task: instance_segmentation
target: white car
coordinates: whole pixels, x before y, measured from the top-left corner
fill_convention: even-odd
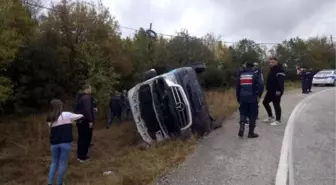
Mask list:
[[[154,73],[147,80],[136,85],[128,91],[128,97],[135,124],[139,133],[144,141],[150,144],[154,142],[176,137],[192,132],[198,132],[202,135],[203,132],[209,132],[212,125],[205,97],[197,78],[196,71],[191,67],[182,67],[157,76],[154,70],[151,71],[147,74]]]
[[[336,70],[323,70],[321,71],[320,71],[314,75],[312,83],[314,86],[321,85],[331,85],[336,86]]]

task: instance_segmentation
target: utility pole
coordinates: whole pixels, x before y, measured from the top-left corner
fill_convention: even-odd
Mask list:
[[[330,37],[332,48],[334,48],[333,37],[331,34]]]
[[[152,40],[150,33],[149,36],[150,34],[149,40],[150,38],[149,44],[149,48],[150,52],[149,50],[150,54],[150,65],[153,65],[154,61],[153,60],[153,38]],[[152,23],[150,23],[149,30],[152,30]]]
[[[153,54],[153,40],[154,42],[157,38],[157,34],[156,32],[152,30],[152,23],[150,23],[149,28],[150,29],[146,30],[146,34],[149,40],[148,46],[150,58],[150,65],[154,65]]]

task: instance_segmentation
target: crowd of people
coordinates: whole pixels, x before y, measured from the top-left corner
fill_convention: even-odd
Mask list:
[[[67,167],[68,160],[71,149],[71,144],[73,140],[73,123],[76,124],[78,133],[77,148],[77,160],[80,162],[84,162],[90,159],[88,154],[89,148],[92,144],[92,136],[94,124],[96,117],[96,112],[98,111],[96,103],[92,95],[92,89],[90,85],[86,84],[82,88],[76,98],[74,109],[74,113],[64,111],[62,101],[58,99],[51,100],[48,114],[46,120],[50,128],[50,139],[52,159],[48,176],[48,185],[52,185],[58,167],[57,184],[59,185],[63,185],[63,180]],[[119,123],[125,119],[129,119],[130,115],[130,108],[126,90],[124,90],[122,94],[116,93],[112,95],[109,104],[109,116],[106,128],[110,127],[115,117],[117,118]]]
[[[264,91],[264,83],[262,74],[260,69],[256,63],[246,62],[244,67],[240,71],[238,76],[239,76],[236,87],[236,94],[237,100],[240,106],[239,108],[240,114],[238,137],[243,137],[244,133],[245,125],[249,125],[248,138],[257,138],[259,135],[254,132],[256,120],[258,119],[258,107],[259,101]],[[281,124],[281,98],[284,92],[285,70],[284,72],[283,65],[275,57],[271,57],[269,60],[270,69],[267,76],[266,87],[266,91],[267,91],[262,103],[269,117],[262,121],[268,123],[271,125],[277,125]],[[314,73],[312,67],[308,70],[304,68],[297,68],[297,74],[301,77],[302,93],[305,94],[311,93],[312,83]],[[272,108],[269,106],[272,101],[275,112],[275,118],[273,115]]]
[[[249,125],[248,138],[256,138],[260,136],[254,132],[258,115],[258,107],[259,101],[264,91],[264,82],[261,70],[255,63],[250,62],[246,62],[244,68],[239,72],[239,76],[236,87],[236,94],[237,100],[240,106],[239,109],[240,115],[238,136],[243,137],[246,123]],[[268,118],[263,121],[271,124],[269,125],[279,125],[281,122],[281,107],[280,103],[284,90],[284,80],[286,75],[282,66],[274,56],[269,59],[270,70],[267,75],[266,88],[266,94],[262,102],[265,108],[268,115]],[[274,118],[270,104],[272,101],[275,111],[275,116]]]

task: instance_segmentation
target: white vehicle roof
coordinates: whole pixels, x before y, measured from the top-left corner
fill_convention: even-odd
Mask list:
[[[335,69],[329,69],[325,70],[322,70],[317,73],[330,72],[336,71]]]
[[[327,70],[322,70],[315,74],[319,75],[323,74],[321,75],[326,74],[324,75],[334,73],[335,75],[336,71],[336,70],[329,69]]]
[[[324,72],[325,71],[326,72],[335,71],[336,69],[325,69],[327,70],[322,70],[319,72]]]

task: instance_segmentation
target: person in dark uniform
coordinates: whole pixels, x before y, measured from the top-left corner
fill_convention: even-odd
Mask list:
[[[311,67],[307,73],[308,73],[308,89],[307,87],[308,91],[307,89],[308,93],[309,93],[313,92],[311,91],[313,78],[314,77],[314,73],[312,68]]]
[[[269,117],[263,121],[271,124],[269,125],[277,125],[281,123],[281,108],[280,101],[281,103],[281,98],[284,92],[284,82],[285,76],[286,76],[281,64],[278,62],[277,58],[273,57],[271,57],[269,61],[270,69],[270,70],[267,77],[266,88],[267,91],[263,101],[263,104],[267,112],[268,116]],[[275,110],[276,117],[275,121],[274,119],[270,105],[269,106],[270,102],[272,102]]]
[[[258,110],[258,98],[260,98],[263,90],[264,85],[260,79],[257,75],[253,70],[253,62],[247,62],[245,69],[239,72],[236,88],[236,94],[237,100],[240,105],[239,109],[241,117],[240,116],[239,126],[240,124],[238,135],[239,137],[243,137],[245,127],[246,119],[249,118],[249,127],[248,138],[255,138],[260,136],[254,132]]]
[[[90,158],[88,156],[88,151],[92,137],[92,133],[93,123],[95,118],[94,113],[94,109],[93,100],[91,95],[92,91],[91,86],[87,84],[83,86],[80,93],[77,97],[75,105],[75,111],[73,111],[77,114],[82,114],[83,118],[77,121],[78,134],[77,153],[77,157],[78,161],[82,162]]]
[[[122,100],[120,95],[112,95],[110,100],[109,103],[109,117],[106,128],[108,129],[111,125],[115,117],[117,117],[118,121],[120,122],[122,121],[121,117],[123,105]]]
[[[244,72],[246,69],[246,63],[244,63],[240,66],[239,71],[237,77],[238,75],[238,80],[240,75],[240,74]],[[245,118],[245,123],[247,127],[249,125],[249,121],[248,117],[243,116],[245,115],[240,114],[240,120],[244,120]]]
[[[300,75],[301,80],[302,92],[303,94],[307,94],[308,92],[309,79],[308,78],[309,74],[308,74],[306,69],[304,68],[302,68],[302,69],[299,75]]]
[[[264,83],[263,75],[261,69],[262,68],[260,68],[258,63],[256,62],[253,63],[253,67],[252,69],[255,74],[256,74],[257,78],[259,78],[258,81],[259,79],[262,83],[263,85]],[[259,119],[258,115],[259,113],[259,97],[258,100],[258,105],[257,114],[257,118],[255,119]],[[263,94],[264,88],[264,84],[261,90],[260,88],[261,92],[261,96]],[[247,118],[246,125],[250,124],[249,123],[249,120]]]
[[[123,94],[121,96],[122,101],[123,105],[122,114],[123,112],[122,116],[123,114],[122,118],[123,120],[127,120],[129,119],[131,110],[130,109],[130,105],[127,93],[127,90],[123,90]]]
[[[254,65],[253,70],[255,74],[256,74],[259,79],[259,82],[260,80],[262,84],[264,84],[264,82],[263,75],[261,69],[258,64],[258,63],[255,62]],[[262,87],[262,90],[261,88],[259,89],[261,92],[261,97],[264,91],[264,85]],[[258,115],[259,111],[259,99],[261,98],[258,98],[258,106],[257,119],[259,119]]]

